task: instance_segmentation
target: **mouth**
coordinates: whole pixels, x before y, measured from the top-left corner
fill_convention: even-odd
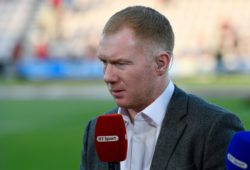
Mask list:
[[[123,96],[124,90],[110,90],[110,92],[114,98],[121,98]]]

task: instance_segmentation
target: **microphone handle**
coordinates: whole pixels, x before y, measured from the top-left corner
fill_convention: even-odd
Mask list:
[[[111,170],[120,170],[120,163],[118,162],[108,162],[108,169]]]

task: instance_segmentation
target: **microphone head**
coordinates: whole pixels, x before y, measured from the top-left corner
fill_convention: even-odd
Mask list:
[[[127,141],[125,124],[121,114],[108,114],[100,116],[97,119],[95,131],[95,146],[99,159],[104,162],[118,162],[122,161],[126,159],[127,151]]]
[[[250,131],[243,131],[236,133],[229,144],[226,157],[226,166],[227,170],[250,170]]]

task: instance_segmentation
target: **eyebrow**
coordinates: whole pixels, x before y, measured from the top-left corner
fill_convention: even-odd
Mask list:
[[[107,61],[106,57],[102,55],[99,55],[97,56],[100,61],[105,62]]]
[[[108,62],[112,64],[115,64],[121,62],[128,63],[132,63],[132,61],[125,59],[119,58],[115,59],[111,60],[113,59],[109,60],[105,58],[107,57],[103,56],[102,58],[102,56],[98,56],[99,59],[104,63]]]

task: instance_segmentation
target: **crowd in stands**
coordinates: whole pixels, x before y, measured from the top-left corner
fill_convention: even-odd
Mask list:
[[[15,63],[22,59],[33,58],[40,60],[48,60],[52,59],[67,60],[96,60],[96,51],[103,24],[111,14],[120,9],[130,5],[140,4],[153,7],[165,14],[169,18],[173,24],[176,36],[175,61],[178,68],[172,67],[172,73],[183,75],[196,74],[202,72],[214,72],[218,73],[239,72],[250,73],[250,34],[248,30],[250,27],[250,2],[242,0],[235,1],[231,0],[226,1],[220,0],[205,0],[201,1],[197,0],[143,0],[114,1],[112,0],[44,0],[37,4],[35,10],[29,14],[34,16],[29,20],[26,32],[22,32],[18,39],[16,40],[9,57],[11,58],[11,63]],[[24,3],[16,0],[17,4]],[[0,71],[1,69],[1,56],[0,58]],[[3,24],[0,19],[0,25]]]

